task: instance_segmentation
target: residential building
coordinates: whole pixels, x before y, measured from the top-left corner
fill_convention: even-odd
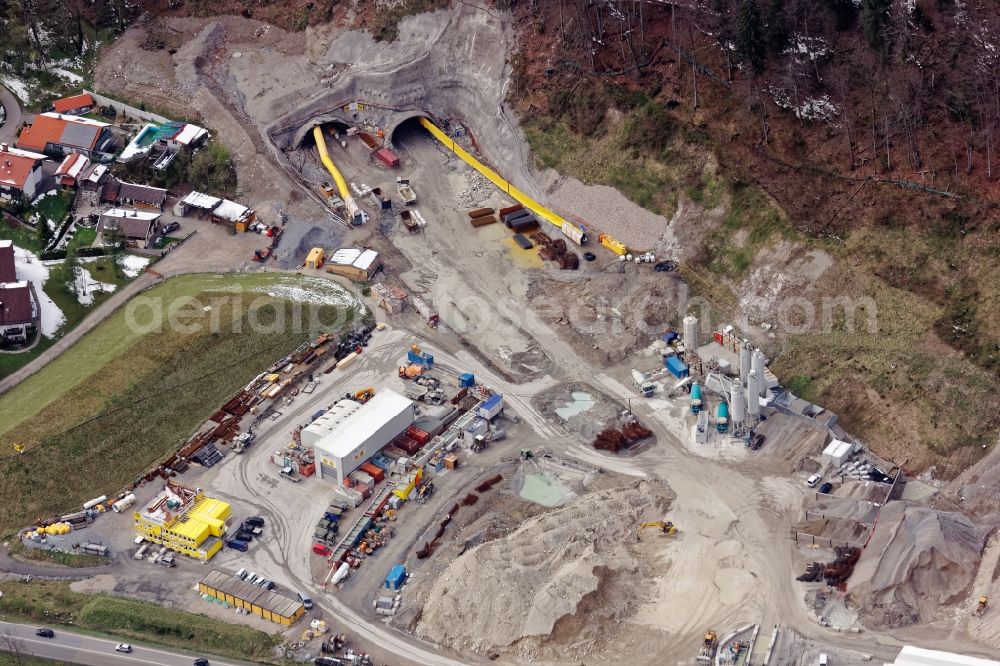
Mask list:
[[[89,113],[95,105],[93,97],[88,93],[81,94],[54,100],[51,105],[51,110],[59,114],[78,115]]]
[[[160,213],[119,208],[115,208],[102,213],[99,219],[97,231],[102,237],[104,243],[109,244],[112,232],[117,232],[125,243],[136,247],[149,248],[152,244],[159,232],[159,223]]]
[[[89,159],[80,153],[74,152],[66,156],[54,174],[56,181],[61,187],[69,189],[74,188],[78,185],[79,180],[84,172],[91,164]]]
[[[11,282],[16,281],[16,271],[14,250],[12,241],[8,240],[0,240],[0,283]]]
[[[150,186],[124,182],[112,177],[104,183],[101,195],[101,202],[117,205],[126,205],[138,208],[144,208],[162,210],[167,197],[167,190]]]
[[[135,528],[138,535],[152,542],[197,559],[207,561],[221,549],[228,528],[226,520],[231,515],[231,506],[226,502],[208,497],[202,492],[168,481],[161,492],[154,497],[149,504],[133,514]]]
[[[44,155],[11,147],[5,143],[0,143],[0,200],[16,203],[26,203],[34,198],[42,178],[42,164],[45,159]]]
[[[26,281],[0,283],[0,339],[11,341],[23,341],[27,339],[30,331],[35,325],[36,315],[33,303],[31,287],[30,283]]]
[[[81,117],[48,112],[37,115],[32,124],[22,130],[16,144],[19,148],[49,154],[63,155],[76,151],[91,159],[102,157],[113,150],[115,141],[109,124]]]

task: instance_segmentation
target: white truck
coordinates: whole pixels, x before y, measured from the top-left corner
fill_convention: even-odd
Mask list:
[[[646,375],[640,371],[635,369],[632,369],[631,373],[634,386],[642,397],[650,397],[654,394],[655,388],[653,382],[649,381]]]
[[[416,204],[417,200],[415,193],[411,187],[409,180],[401,177],[397,177],[397,191],[404,203],[404,205],[412,205]]]

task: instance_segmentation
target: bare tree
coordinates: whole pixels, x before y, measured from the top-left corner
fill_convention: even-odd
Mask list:
[[[8,628],[0,637],[0,643],[3,647],[11,656],[11,661],[14,666],[21,666],[22,662],[23,647],[21,641],[14,633],[12,628]]]

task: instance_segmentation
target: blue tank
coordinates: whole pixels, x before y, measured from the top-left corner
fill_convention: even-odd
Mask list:
[[[701,411],[702,403],[702,390],[699,384],[696,383],[692,385],[690,394],[691,404],[691,410],[695,415]]]
[[[717,428],[719,433],[724,433],[728,431],[728,421],[729,415],[728,404],[724,402],[720,402],[716,410]]]

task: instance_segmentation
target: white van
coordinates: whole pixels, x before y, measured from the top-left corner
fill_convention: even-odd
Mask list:
[[[820,653],[818,660],[818,666],[829,666],[829,661],[827,653]]]
[[[811,488],[817,486],[820,481],[822,480],[822,476],[819,474],[811,474],[806,481],[806,485]],[[824,657],[827,655],[822,655],[820,656]]]

